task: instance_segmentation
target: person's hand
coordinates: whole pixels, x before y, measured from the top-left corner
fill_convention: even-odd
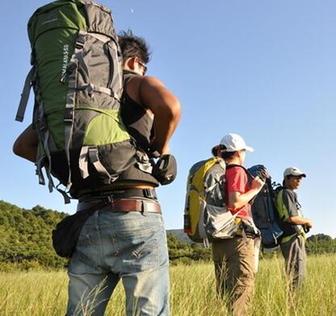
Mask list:
[[[312,229],[312,221],[309,219],[307,219],[307,222],[305,224],[306,227],[310,229],[311,227]]]
[[[258,175],[257,177],[255,177],[252,181],[251,185],[251,189],[254,189],[258,191],[259,192],[261,190],[265,183]]]
[[[312,227],[312,221],[308,219],[306,219],[306,222],[303,226],[302,224],[305,233],[308,233]]]

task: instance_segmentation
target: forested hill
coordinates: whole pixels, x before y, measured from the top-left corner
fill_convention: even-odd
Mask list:
[[[67,215],[67,214],[37,206],[31,209],[23,209],[9,203],[0,200],[0,271],[7,271],[15,269],[48,268],[63,268],[68,261],[57,256],[52,247],[51,236],[51,232],[58,222]],[[210,248],[204,248],[199,244],[191,243],[182,230],[167,230],[170,261],[174,263],[184,263],[189,264],[193,261],[206,261],[211,259],[211,252]],[[324,234],[319,234],[308,237],[307,248],[309,254],[336,253],[336,240]]]
[[[28,268],[38,266],[47,266],[53,268],[64,266],[66,261],[57,256],[52,248],[51,239],[51,231],[55,226],[66,214],[51,210],[38,206],[31,209],[24,209],[0,200],[0,270],[7,270],[16,266],[22,268]]]

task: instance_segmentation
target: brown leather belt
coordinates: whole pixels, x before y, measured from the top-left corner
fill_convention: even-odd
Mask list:
[[[108,211],[121,212],[131,212],[133,211],[140,212],[161,213],[161,209],[160,205],[156,200],[148,199],[121,198],[123,199],[115,199],[108,201],[103,202],[103,206],[101,202],[95,201],[85,202],[79,202],[77,209],[79,211],[87,209],[89,207],[95,207],[97,204],[97,209],[101,208]]]
[[[144,198],[155,199],[157,198],[156,193],[154,188],[141,189],[137,188],[127,188],[123,189],[121,187],[120,189],[116,189],[112,191],[91,192],[87,194],[82,194],[79,198],[79,202],[83,202],[96,201],[98,200],[110,198],[115,199]]]
[[[144,212],[157,213],[161,213],[161,209],[160,205],[157,201],[153,200],[135,199],[116,199],[107,204],[106,209],[112,211],[116,211],[129,212],[133,211]]]

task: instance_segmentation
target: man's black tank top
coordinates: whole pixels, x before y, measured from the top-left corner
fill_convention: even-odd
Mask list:
[[[129,81],[137,75],[130,72],[124,72],[124,90],[122,98],[121,113],[121,117],[129,133],[135,141],[137,147],[146,152],[149,150],[153,131],[153,119],[151,115],[144,106],[137,103],[127,94],[127,85]],[[156,186],[160,183],[150,174],[143,171],[138,168],[135,163],[128,168],[127,170],[123,172],[115,183],[116,187],[121,181],[123,184],[128,181],[146,183]]]

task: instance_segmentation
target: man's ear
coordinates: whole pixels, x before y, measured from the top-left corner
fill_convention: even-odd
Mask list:
[[[236,151],[234,155],[234,157],[239,158],[237,159],[241,159],[240,160],[243,164],[242,156],[242,152],[244,151]]]
[[[124,69],[132,71],[136,70],[135,69],[136,57],[129,57],[124,63]]]

